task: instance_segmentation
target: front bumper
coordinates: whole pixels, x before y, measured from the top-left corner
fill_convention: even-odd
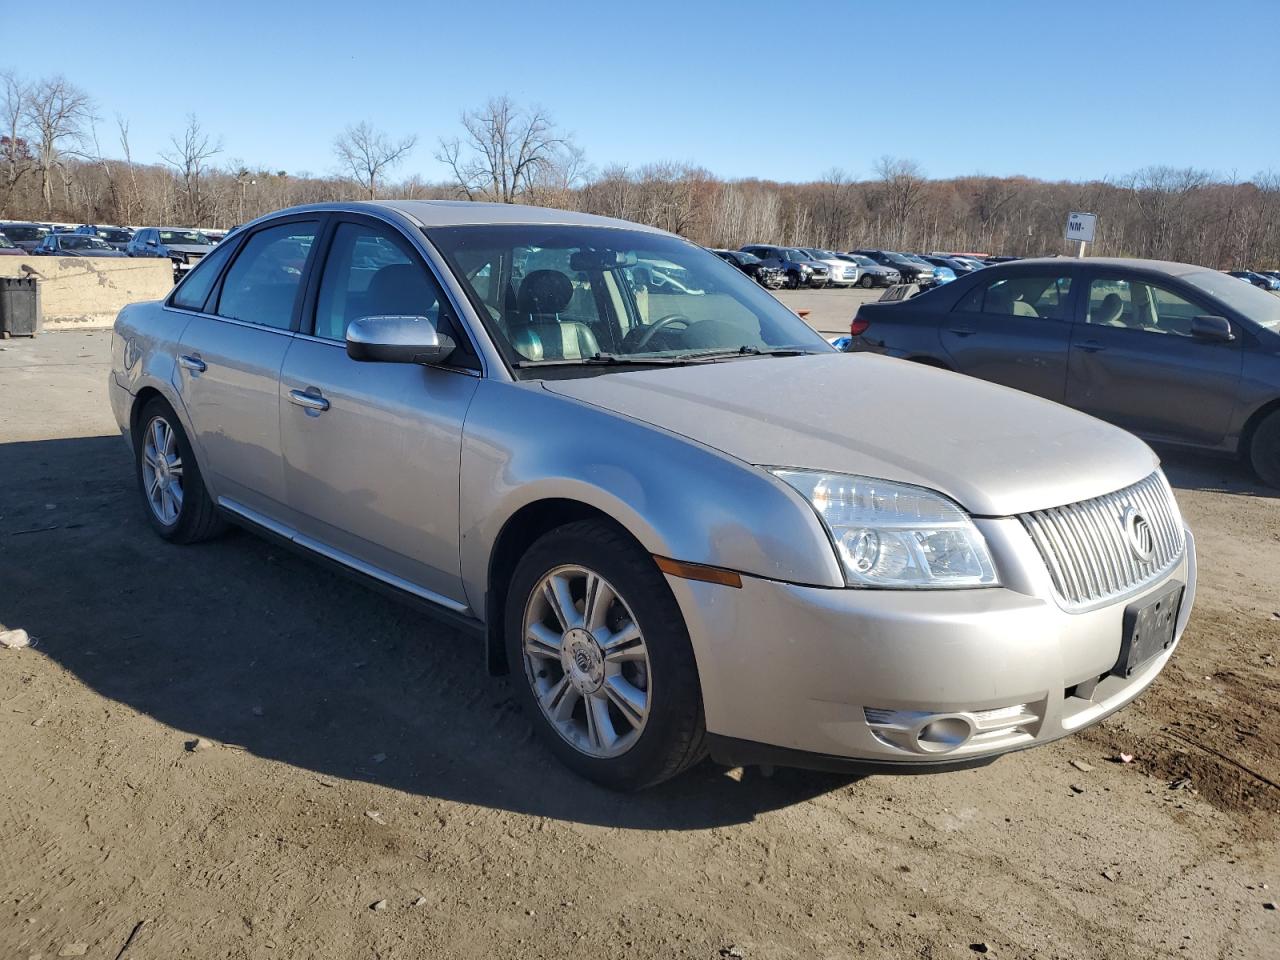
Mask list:
[[[1082,613],[1068,613],[1055,602],[1045,565],[1017,519],[978,520],[1006,581],[1000,588],[950,591],[907,591],[813,588],[743,576],[741,589],[668,577],[684,613],[699,666],[707,728],[716,758],[733,763],[760,762],[824,768],[885,769],[913,772],[975,765],[1005,753],[1050,742],[1096,723],[1140,694],[1163,669],[1185,628],[1194,600],[1196,580],[1195,543],[1188,530],[1185,556],[1167,575],[1114,604]],[[1120,655],[1125,607],[1158,593],[1171,580],[1185,585],[1172,645],[1128,678],[1110,675]],[[881,725],[884,716],[908,717],[949,716],[971,724],[972,736],[952,750],[921,749],[902,728]]]

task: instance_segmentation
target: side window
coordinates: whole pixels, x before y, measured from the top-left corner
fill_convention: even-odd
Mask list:
[[[242,246],[240,252],[226,274],[216,311],[218,315],[278,329],[289,329],[295,301],[300,287],[307,256],[314,241],[317,224],[313,221],[287,223],[256,231]]]
[[[314,336],[332,340],[344,340],[349,324],[359,318],[371,316],[427,316],[440,325],[441,303],[446,303],[446,321],[442,329],[452,332],[447,316],[447,302],[435,280],[410,254],[403,242],[391,228],[349,222],[338,224],[326,262],[317,298]]]
[[[179,308],[198,311],[202,310],[221,270],[230,256],[232,246],[223,246],[216,249],[200,261],[186,276],[180,283],[172,298],[172,305]]]
[[[1142,281],[1129,281],[1111,278],[1096,278],[1091,282],[1087,323],[1127,328],[1152,333],[1191,337],[1192,318],[1205,312],[1188,300],[1162,287]]]
[[[954,312],[979,312],[994,315],[1063,320],[1068,320],[1067,307],[1071,277],[1048,275],[1020,275],[1004,278],[978,286],[952,307]]]

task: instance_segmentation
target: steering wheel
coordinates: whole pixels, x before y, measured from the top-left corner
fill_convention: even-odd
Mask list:
[[[683,315],[674,312],[659,319],[645,328],[633,345],[633,352],[641,352],[659,332],[667,327],[680,322],[687,328],[692,322]]]

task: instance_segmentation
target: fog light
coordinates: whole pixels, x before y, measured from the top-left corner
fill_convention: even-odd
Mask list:
[[[966,743],[974,731],[968,720],[959,716],[945,716],[930,721],[922,726],[916,736],[916,744],[923,752],[942,753],[953,751]]]

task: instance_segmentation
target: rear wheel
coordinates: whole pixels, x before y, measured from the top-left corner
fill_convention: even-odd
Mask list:
[[[525,707],[544,740],[566,765],[586,778],[613,789],[636,790],[674,777],[705,754],[705,732],[697,669],[680,610],[652,559],[625,535],[601,521],[581,521],[553,530],[535,542],[516,567],[508,594],[505,629],[510,669]]]
[[[1268,414],[1258,425],[1252,435],[1249,446],[1248,457],[1250,464],[1260,479],[1269,486],[1280,487],[1280,409]]]
[[[147,517],[153,528],[163,539],[178,543],[193,543],[216,536],[225,526],[206,490],[189,442],[174,411],[163,399],[157,397],[147,402],[139,415],[134,440],[137,478]]]

